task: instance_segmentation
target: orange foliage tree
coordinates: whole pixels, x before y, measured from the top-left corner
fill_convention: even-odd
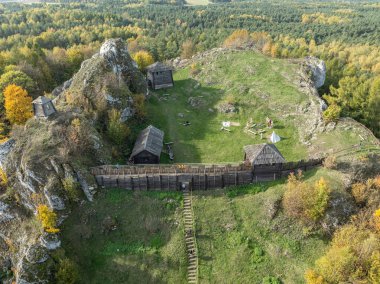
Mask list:
[[[235,30],[224,42],[224,46],[230,48],[234,48],[242,46],[250,42],[250,36],[247,30],[242,29],[240,30]]]
[[[32,98],[28,95],[27,91],[17,85],[11,84],[6,87],[4,91],[4,100],[5,100],[4,104],[6,113],[6,117],[11,124],[15,124],[20,125],[25,124],[26,121],[33,116],[32,109]]]

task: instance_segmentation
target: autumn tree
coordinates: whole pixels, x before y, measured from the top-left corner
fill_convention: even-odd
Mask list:
[[[46,205],[38,205],[37,210],[37,218],[41,223],[44,230],[49,233],[57,233],[60,231],[57,227],[56,229],[57,221],[57,216],[55,212]]]
[[[27,91],[20,87],[13,84],[6,87],[4,91],[4,100],[5,100],[4,104],[6,113],[6,117],[12,125],[14,124],[19,125],[23,125],[27,120],[33,116],[32,109],[32,98],[28,95]]]
[[[185,59],[189,59],[190,58],[194,55],[195,51],[195,47],[193,41],[189,39],[190,40],[186,40],[182,45],[182,47],[181,58]]]
[[[146,67],[154,63],[154,59],[152,55],[149,52],[142,50],[140,51],[139,51],[132,56],[133,59],[137,64],[140,70],[145,71]]]
[[[250,36],[247,30],[242,29],[240,30],[235,30],[230,36],[226,38],[223,45],[228,48],[234,48],[241,47],[249,43],[250,41]]]
[[[322,178],[317,181],[313,186],[301,180],[303,175],[299,172],[297,175],[291,174],[289,175],[286,189],[283,200],[283,204],[286,214],[293,217],[298,218],[304,221],[316,221],[323,217],[327,207],[330,196],[330,190],[326,181]]]

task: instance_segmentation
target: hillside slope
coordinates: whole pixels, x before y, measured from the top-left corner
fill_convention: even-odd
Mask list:
[[[133,115],[133,94],[146,94],[147,88],[144,77],[130,57],[126,46],[121,39],[105,41],[99,53],[83,63],[81,68],[71,81],[66,83],[64,89],[55,100],[58,112],[47,119],[29,119],[25,126],[14,128],[12,135],[13,146],[2,149],[1,164],[8,177],[7,191],[1,195],[0,206],[0,264],[5,262],[4,271],[0,271],[1,278],[10,278],[6,281],[14,280],[18,283],[51,283],[55,281],[54,275],[60,258],[55,254],[60,245],[59,235],[46,234],[34,216],[39,205],[44,204],[55,211],[58,215],[59,225],[69,215],[74,201],[65,183],[69,179],[80,187],[79,199],[92,201],[96,188],[96,184],[88,169],[93,165],[107,163],[111,158],[111,146],[99,125],[105,125],[108,110],[117,109],[121,111],[128,110],[129,115]]]

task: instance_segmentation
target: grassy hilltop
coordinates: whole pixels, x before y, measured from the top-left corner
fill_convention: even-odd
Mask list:
[[[294,161],[331,151],[343,149],[361,142],[360,134],[370,144],[375,138],[363,128],[358,126],[353,122],[341,122],[335,127],[322,132],[320,125],[314,131],[312,140],[307,132],[313,129],[321,116],[319,103],[317,99],[300,88],[301,73],[299,63],[292,63],[287,60],[269,58],[255,51],[216,51],[197,58],[188,66],[174,73],[175,88],[157,91],[148,101],[148,121],[165,131],[165,140],[174,142],[175,162],[201,162],[205,163],[226,162],[237,162],[243,159],[243,146],[249,144],[266,143],[273,130],[283,139],[276,145],[288,161]],[[244,128],[249,120],[258,125],[252,131],[264,130],[263,137],[245,132]],[[223,113],[218,111],[218,106],[232,103],[235,107],[237,112]],[[230,132],[220,130],[223,121],[237,122],[240,126],[230,126]],[[274,129],[268,129],[265,125],[266,116],[274,120]],[[184,121],[190,121],[190,126],[183,126]],[[301,140],[308,140],[308,143],[301,143]],[[188,100],[195,102],[191,105]]]
[[[250,119],[257,124],[264,123],[267,116],[274,120],[274,131],[283,138],[276,145],[288,161],[297,160],[362,143],[374,143],[373,136],[364,127],[353,121],[341,120],[335,127],[316,125],[321,110],[316,98],[300,89],[300,65],[285,60],[271,59],[252,51],[222,51],[195,58],[192,64],[175,72],[175,88],[153,92],[147,103],[148,118],[146,124],[152,124],[164,130],[166,141],[174,142],[175,162],[237,162],[243,159],[242,147],[247,144],[264,143],[272,131],[264,126],[257,127],[264,130],[263,137],[244,132],[245,125]],[[328,249],[329,239],[321,231],[303,227],[297,220],[287,217],[282,210],[281,201],[285,188],[285,179],[272,182],[214,191],[194,192],[194,210],[196,234],[199,253],[199,283],[280,283],[304,283],[304,272]],[[83,283],[186,283],[186,269],[187,263],[184,239],[182,211],[183,207],[181,192],[131,192],[115,189],[108,189],[100,192],[94,203],[85,203],[77,208],[65,223],[63,245],[69,256],[78,264]],[[337,202],[329,214],[332,220],[351,206],[350,197],[344,187],[350,173],[320,168],[305,173],[305,181],[312,184],[322,177],[326,179]],[[219,105],[228,104],[236,106],[237,112],[225,114],[218,111]],[[222,121],[231,121],[241,125],[230,127],[230,132],[220,130]],[[115,229],[107,230],[107,224],[115,225]],[[190,121],[190,126],[183,126],[184,121]],[[347,214],[336,219],[345,220]],[[169,158],[163,155],[164,163]]]

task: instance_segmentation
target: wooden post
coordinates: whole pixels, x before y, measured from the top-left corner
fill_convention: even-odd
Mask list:
[[[238,182],[238,178],[236,170],[235,171],[235,186],[236,186]]]
[[[224,188],[225,187],[224,182],[224,173],[222,173],[221,176],[221,187]]]
[[[159,178],[160,190],[162,190],[162,176],[160,173]]]
[[[175,182],[176,191],[180,190],[179,189],[178,175],[176,173],[175,177],[176,183]]]
[[[207,190],[208,188],[208,178],[206,172],[204,175],[205,185],[204,187],[206,187],[203,189]]]
[[[148,192],[149,188],[149,179],[147,175],[145,175],[146,179],[146,189]]]
[[[134,185],[133,178],[134,177],[130,176],[131,185],[131,189],[134,190]]]

